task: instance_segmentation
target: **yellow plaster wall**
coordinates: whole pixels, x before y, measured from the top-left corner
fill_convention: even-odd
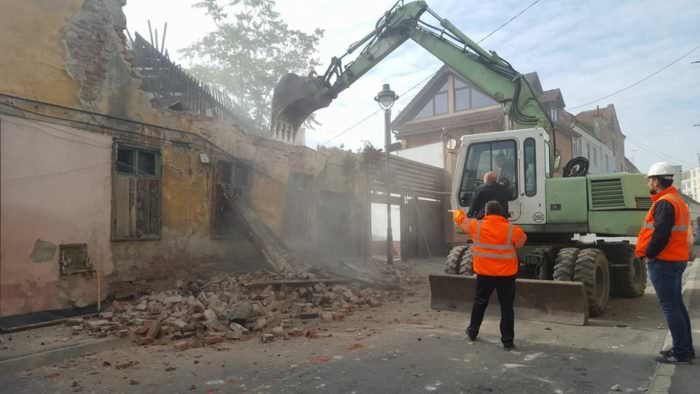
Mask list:
[[[0,68],[4,76],[0,79],[0,92],[77,108],[79,104],[78,93],[79,83],[71,78],[65,70],[65,47],[62,40],[64,29],[71,17],[82,5],[83,0],[48,0],[38,1],[16,0],[6,0],[2,2],[0,17]]]
[[[281,234],[282,227],[287,196],[287,185],[277,180],[261,174],[257,173],[254,178],[253,188],[251,196],[251,206],[265,223],[269,227],[277,234]]]
[[[172,235],[190,236],[195,234],[207,237],[210,233],[210,224],[212,195],[211,170],[210,165],[200,163],[199,156],[199,150],[170,144],[166,144],[162,149],[163,176],[162,225]]]

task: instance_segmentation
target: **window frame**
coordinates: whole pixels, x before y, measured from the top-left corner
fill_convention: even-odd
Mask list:
[[[211,208],[212,212],[210,220],[210,238],[216,240],[236,240],[244,238],[239,228],[239,224],[235,222],[235,216],[233,212],[234,207],[230,206],[228,201],[224,202],[224,193],[220,188],[225,188],[230,192],[234,193],[246,204],[250,203],[254,172],[254,168],[252,162],[233,158],[215,160],[215,169],[213,179],[214,183]],[[222,207],[220,204],[224,204],[229,205],[228,212],[221,211]],[[225,230],[227,225],[231,226],[230,231]],[[226,223],[227,220],[234,221]],[[225,217],[227,213],[229,216]]]
[[[469,82],[464,82],[459,78],[455,76],[453,85],[454,91],[453,104],[455,113],[459,113],[481,108],[485,108],[493,105],[497,105],[499,103],[488,95]],[[489,100],[493,101],[493,103],[488,105],[474,107],[474,92],[475,92],[483,96]],[[467,108],[460,108],[458,104],[458,92],[466,90]],[[458,81],[465,86],[457,87],[457,81]]]
[[[457,88],[455,85],[454,94],[454,107],[455,113],[460,112],[467,111],[472,109],[471,88],[465,84],[465,86]],[[462,91],[466,92],[466,97],[467,107],[460,109],[458,103],[458,92]]]
[[[527,197],[534,197],[537,193],[537,147],[535,139],[531,137],[527,137],[523,144],[523,161],[524,165],[523,168],[524,172],[523,187],[524,192]],[[532,143],[533,155],[532,163],[533,165],[534,171],[532,175],[534,178],[534,191],[531,193],[528,192],[528,176],[527,167],[529,163],[527,157],[528,159],[527,151],[529,143]]]
[[[162,159],[160,150],[147,147],[142,147],[126,144],[116,143],[115,152],[115,157],[113,161],[113,169],[116,174],[122,176],[130,176],[146,178],[162,178]],[[139,162],[141,153],[148,153],[154,155],[154,174],[142,174],[140,170],[140,164]],[[119,162],[118,160],[120,151],[127,151],[127,150],[132,152],[132,172],[126,172],[119,169]]]
[[[449,102],[449,80],[445,79],[441,87],[441,89],[434,92],[431,97],[425,104],[425,105],[418,110],[414,116],[414,119],[424,119],[437,116],[445,115],[450,113]],[[436,108],[436,97],[441,94],[445,94],[446,98],[446,112],[437,113]],[[427,108],[430,108],[431,110],[429,114],[421,116],[420,114]]]
[[[514,185],[509,186],[509,201],[517,200],[518,196],[519,177],[518,176],[518,142],[514,139],[503,139],[503,140],[476,142],[469,145],[465,157],[464,166],[460,183],[460,195],[465,192],[475,193],[477,189],[483,182],[483,181],[478,185],[476,185],[479,181],[478,172],[478,163],[476,168],[477,172],[474,173],[475,185],[474,190],[469,190],[465,187],[465,183],[469,180],[467,176],[467,171],[469,167],[469,160],[474,148],[475,149],[479,146],[489,145],[488,149],[490,156],[489,171],[495,171],[495,158],[493,145],[501,143],[512,143],[513,157]],[[480,152],[483,154],[484,150]]]
[[[132,144],[115,141],[113,145],[112,174],[111,235],[111,241],[147,241],[160,240],[162,236],[163,208],[163,169],[162,154],[159,147]],[[138,210],[139,204],[138,197],[140,184],[139,180],[157,181],[157,218],[157,231],[150,233],[139,233],[139,214]],[[148,153],[154,156],[154,174],[142,174],[140,170],[139,159],[141,153]],[[132,151],[133,164],[131,172],[120,171],[118,161],[119,151]],[[128,213],[118,212],[120,204],[118,200],[118,194],[124,193],[129,196],[128,209],[137,209],[133,219]],[[120,222],[129,224],[128,234],[118,234],[119,220],[124,215],[130,216],[126,222]],[[122,190],[120,185],[128,185],[126,190]],[[131,207],[132,202],[136,208]],[[150,193],[147,199],[151,198]]]

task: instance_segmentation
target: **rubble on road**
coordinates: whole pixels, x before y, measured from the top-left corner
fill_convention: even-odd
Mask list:
[[[176,289],[150,293],[131,301],[115,301],[103,312],[91,319],[75,318],[66,322],[75,333],[86,331],[96,337],[113,336],[130,336],[139,345],[172,343],[175,349],[180,350],[201,346],[212,345],[228,340],[246,340],[257,336],[262,344],[292,337],[319,338],[317,325],[341,320],[355,311],[378,307],[391,298],[399,298],[395,292],[370,288],[362,288],[334,280],[317,278],[309,273],[292,277],[266,273],[254,273],[216,277],[206,282],[200,281],[190,282],[186,285],[180,280]]]

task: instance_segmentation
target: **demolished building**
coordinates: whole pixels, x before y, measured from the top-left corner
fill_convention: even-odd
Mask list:
[[[371,254],[370,207],[385,179],[373,154],[356,154],[338,149],[312,149],[292,143],[297,136],[265,136],[221,94],[192,78],[137,35],[133,43],[126,37],[122,0],[62,0],[49,3],[34,0],[9,2],[0,16],[0,49],[11,56],[0,57],[0,133],[2,137],[2,254],[0,260],[0,317],[85,308],[144,280],[170,279],[214,271],[247,271],[276,268],[270,251],[249,236],[240,215],[299,253],[317,256],[364,258]],[[393,193],[401,206],[411,206],[401,232],[406,234],[405,257],[422,253],[431,246],[435,255],[444,247],[444,171],[416,163],[396,177]],[[419,233],[415,217],[438,214],[432,229]],[[236,201],[244,202],[245,212],[236,211]],[[42,20],[40,24],[25,23],[27,19]],[[428,204],[430,211],[418,212]],[[420,200],[422,193],[433,197]]]

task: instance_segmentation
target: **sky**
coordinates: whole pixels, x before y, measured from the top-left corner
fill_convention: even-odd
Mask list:
[[[561,88],[568,112],[575,113],[614,103],[623,133],[627,136],[625,147],[626,155],[643,172],[655,161],[668,161],[686,168],[699,166],[700,138],[700,61],[700,48],[643,82],[611,97],[582,106],[635,83],[658,71],[700,44],[700,9],[695,0],[541,0],[528,10],[484,41],[481,47],[495,51],[521,73],[537,71],[544,89]],[[328,107],[315,112],[321,125],[307,132],[307,146],[341,146],[345,149],[359,149],[366,140],[378,148],[383,146],[383,117],[373,99],[385,82],[401,96],[392,110],[395,117],[423,86],[420,82],[433,75],[442,63],[416,44],[409,40],[347,89]],[[350,44],[369,33],[380,16],[394,4],[396,0],[278,0],[276,8],[291,28],[311,32],[316,28],[324,29],[325,33],[318,47],[319,73],[324,72],[332,56],[342,55]],[[174,61],[187,65],[179,51],[196,41],[215,27],[201,9],[191,7],[197,0],[128,0],[124,10],[129,31],[148,36],[148,20],[162,34],[163,23],[168,22],[166,47]],[[533,2],[533,0],[427,0],[430,7],[477,42]]]

